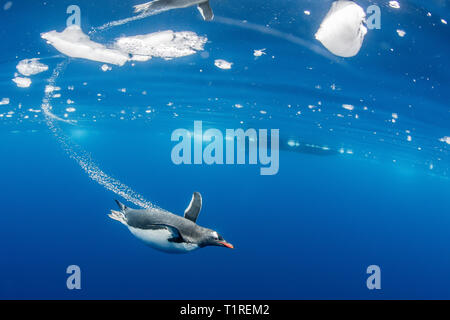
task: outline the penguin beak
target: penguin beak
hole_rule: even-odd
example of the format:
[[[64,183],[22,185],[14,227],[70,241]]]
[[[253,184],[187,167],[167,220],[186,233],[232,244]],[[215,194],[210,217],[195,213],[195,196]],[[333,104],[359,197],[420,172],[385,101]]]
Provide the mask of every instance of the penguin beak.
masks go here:
[[[234,246],[232,244],[228,243],[225,241],[218,241],[218,243],[222,246],[232,249],[234,249]]]

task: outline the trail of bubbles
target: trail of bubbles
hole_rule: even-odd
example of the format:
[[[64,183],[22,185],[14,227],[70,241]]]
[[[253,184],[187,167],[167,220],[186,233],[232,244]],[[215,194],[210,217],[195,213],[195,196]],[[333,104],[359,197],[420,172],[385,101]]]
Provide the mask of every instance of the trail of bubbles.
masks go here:
[[[88,34],[90,35],[95,33],[99,31],[104,31],[114,27],[129,23],[130,22],[140,20],[150,16],[158,14],[167,10],[154,10],[150,11],[147,11],[142,13],[135,16],[109,22],[102,25],[98,27],[94,27]]]
[[[46,92],[42,104],[42,108],[45,118],[46,124],[61,145],[64,151],[68,154],[70,158],[76,161],[84,171],[88,174],[89,178],[98,183],[107,189],[122,197],[132,203],[143,208],[158,208],[157,206],[148,201],[142,196],[123,183],[104,172],[97,166],[88,153],[79,146],[73,143],[63,132],[56,122],[56,120],[60,119],[51,112],[51,102],[52,96],[50,92]],[[52,75],[48,80],[48,84],[54,86],[55,83],[60,73],[67,65],[67,60],[58,64],[54,70]]]

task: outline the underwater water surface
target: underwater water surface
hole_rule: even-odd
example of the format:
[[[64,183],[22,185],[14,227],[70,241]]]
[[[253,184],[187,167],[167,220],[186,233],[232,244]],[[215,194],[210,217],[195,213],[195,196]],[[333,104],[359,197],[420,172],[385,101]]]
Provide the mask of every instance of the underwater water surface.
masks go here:
[[[0,5],[2,49],[0,53],[1,218],[0,229],[0,299],[450,299],[450,197],[449,29],[447,24],[450,10],[448,1],[355,1],[364,9],[376,4],[381,10],[381,28],[368,30],[357,56],[343,58],[331,53],[314,36],[334,1],[255,1],[209,1],[215,18],[206,22],[194,6],[171,10],[122,23],[107,24],[134,16],[133,7],[145,1],[3,1]],[[172,133],[181,127],[193,131],[195,121],[202,121],[204,129],[279,129],[279,169],[276,175],[260,175],[261,165],[176,165],[172,160]],[[133,208],[152,204],[182,216],[195,190],[202,194],[203,206],[197,224],[219,231],[236,249],[209,247],[183,255],[168,254],[151,249],[132,236],[125,227],[107,217],[111,209],[117,210],[114,198]],[[162,50],[158,38],[151,50],[152,59],[136,61],[136,41],[125,53],[117,51],[113,59],[126,59],[123,65],[70,56],[74,49],[64,54],[41,35],[66,30],[69,5],[78,5],[81,13],[81,31],[94,42],[116,50],[120,39],[159,32],[158,37],[171,39],[182,32],[189,32],[189,39]],[[81,270],[81,290],[68,290],[66,267],[77,264]],[[25,75],[17,69],[21,60],[34,58],[48,68],[35,74]],[[367,266],[378,265],[381,271],[381,290],[367,289]]]

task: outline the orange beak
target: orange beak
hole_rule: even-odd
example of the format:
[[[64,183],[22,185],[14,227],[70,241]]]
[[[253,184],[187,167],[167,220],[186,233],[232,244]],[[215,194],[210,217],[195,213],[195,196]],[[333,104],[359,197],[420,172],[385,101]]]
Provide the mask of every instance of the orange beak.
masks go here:
[[[224,241],[222,242],[217,242],[219,243],[223,246],[231,249],[234,249],[234,246],[231,244]]]

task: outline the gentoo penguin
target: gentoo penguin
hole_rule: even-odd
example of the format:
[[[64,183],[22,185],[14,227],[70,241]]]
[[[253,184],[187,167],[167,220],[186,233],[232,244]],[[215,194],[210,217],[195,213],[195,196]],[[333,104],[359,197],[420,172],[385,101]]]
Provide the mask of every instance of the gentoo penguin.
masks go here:
[[[154,208],[139,210],[128,208],[117,200],[120,211],[111,210],[109,217],[120,222],[128,227],[132,234],[152,248],[170,253],[186,253],[207,246],[219,246],[234,249],[233,245],[225,241],[216,231],[199,226],[196,222],[202,206],[202,199],[200,193],[195,192],[189,205],[185,211],[184,217],[179,216],[158,208]]]
[[[134,6],[135,13],[156,12],[154,13],[166,11],[174,9],[190,7],[191,6],[196,5],[202,16],[205,21],[210,21],[215,17],[209,3],[209,0],[154,0],[149,2]]]

